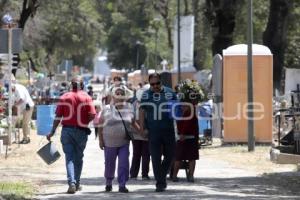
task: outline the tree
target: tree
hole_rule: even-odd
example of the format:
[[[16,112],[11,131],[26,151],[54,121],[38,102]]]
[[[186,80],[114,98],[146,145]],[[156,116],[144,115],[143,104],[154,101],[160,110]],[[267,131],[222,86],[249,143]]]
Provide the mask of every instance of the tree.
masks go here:
[[[38,14],[38,18],[43,21],[39,25],[43,27],[40,29],[41,39],[41,43],[46,53],[45,60],[47,68],[54,70],[54,67],[64,59],[72,59],[75,65],[91,67],[91,61],[97,50],[98,45],[101,32],[101,25],[98,18],[99,16],[95,9],[95,5],[96,1],[72,0],[74,1],[66,0],[56,1],[44,0],[42,5]]]
[[[139,53],[138,66],[145,63],[147,55],[147,47],[148,43],[147,38],[151,36],[151,33],[149,31],[150,22],[153,18],[153,14],[152,5],[151,1],[145,1],[133,0],[129,3],[124,3],[124,1],[99,1],[97,6],[99,14],[101,14],[101,18],[107,33],[105,46],[107,50],[108,54],[108,59],[111,64],[116,68],[135,68],[137,60],[137,53]],[[138,46],[137,41],[141,42]]]
[[[205,14],[208,19],[210,22],[212,30],[212,35],[213,39],[212,46],[212,51],[213,55],[218,54],[222,54],[222,50],[233,44],[233,35],[235,27],[235,22],[237,10],[237,6],[239,2],[238,0],[206,0],[206,12]]]
[[[191,1],[192,5],[190,6],[192,9],[192,14],[194,15],[195,19],[195,30],[194,37],[195,35],[194,44],[194,66],[197,70],[201,70],[205,68],[209,67],[212,65],[211,46],[210,46],[212,39],[211,35],[212,33],[210,28],[210,24],[204,14],[205,12],[205,5],[204,1],[198,0],[195,0]],[[187,10],[185,12],[188,14]]]
[[[300,1],[294,1],[294,5],[289,16],[288,30],[287,37],[287,47],[285,53],[285,57],[284,62],[285,62],[284,66],[287,68],[300,68],[300,45],[299,47],[300,41],[300,19],[299,21],[300,15]]]
[[[263,44],[268,46],[273,54],[273,79],[275,88],[280,88],[280,82],[282,75],[282,71],[284,64],[284,59],[285,51],[287,43],[287,33],[288,21],[290,12],[293,5],[293,1],[279,0],[270,0],[270,9],[268,23],[265,31],[263,35]]]
[[[171,24],[172,20],[172,17],[174,17],[171,12],[172,10],[172,5],[170,1],[171,0],[155,0],[157,1],[153,1],[153,4],[154,8],[161,16],[163,18],[164,24],[167,34],[168,47],[171,49],[173,48],[172,33],[172,28]]]
[[[19,25],[20,28],[24,29],[26,23],[29,17],[34,17],[35,14],[39,6],[40,6],[39,1],[40,0],[23,0],[22,10],[20,14]]]

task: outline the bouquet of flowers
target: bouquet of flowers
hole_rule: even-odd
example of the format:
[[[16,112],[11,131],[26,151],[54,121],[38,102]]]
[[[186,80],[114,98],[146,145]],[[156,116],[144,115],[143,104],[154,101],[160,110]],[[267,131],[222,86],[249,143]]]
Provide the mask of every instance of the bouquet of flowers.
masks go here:
[[[198,103],[204,100],[205,98],[205,94],[200,84],[195,80],[185,79],[187,80],[182,81],[178,86],[178,97],[180,101],[185,102],[189,102]]]

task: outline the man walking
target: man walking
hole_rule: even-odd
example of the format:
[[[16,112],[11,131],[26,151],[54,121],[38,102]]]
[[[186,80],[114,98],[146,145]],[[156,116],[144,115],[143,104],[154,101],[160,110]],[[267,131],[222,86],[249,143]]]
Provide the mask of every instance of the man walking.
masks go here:
[[[93,106],[91,97],[87,93],[83,91],[83,87],[84,88],[82,79],[78,77],[72,79],[71,83],[72,91],[68,92],[61,96],[56,109],[56,117],[53,123],[53,127],[51,133],[46,137],[49,141],[54,134],[57,127],[61,122],[62,124],[61,141],[65,155],[66,163],[67,176],[69,187],[66,193],[73,194],[77,191],[81,190],[80,182],[80,178],[83,164],[83,153],[86,146],[88,135],[90,134],[90,130],[88,127],[89,122],[93,120],[96,114],[94,106]]]
[[[175,146],[175,136],[174,129],[173,120],[170,116],[169,103],[174,100],[176,100],[176,94],[171,90],[173,89],[163,86],[162,87],[160,74],[154,73],[149,76],[150,89],[146,90],[143,94],[141,101],[139,116],[139,120],[142,131],[144,128],[148,129],[149,137],[150,154],[152,158],[152,162],[154,174],[156,181],[156,192],[162,192],[167,188],[166,177],[168,172],[172,161],[174,156]],[[162,154],[165,157],[162,161]]]

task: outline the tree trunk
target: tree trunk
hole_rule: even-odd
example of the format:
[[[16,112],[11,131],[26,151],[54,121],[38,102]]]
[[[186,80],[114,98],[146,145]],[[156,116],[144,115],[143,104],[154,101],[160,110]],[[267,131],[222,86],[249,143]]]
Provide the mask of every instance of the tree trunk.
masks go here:
[[[165,27],[167,32],[168,44],[169,48],[172,49],[173,47],[172,39],[172,35],[171,22],[169,14],[169,0],[158,0],[160,1],[155,1],[153,5],[154,5],[154,9],[155,9],[159,12],[163,19]]]
[[[200,9],[199,0],[193,0],[192,3],[193,13],[195,20],[195,27],[194,50],[194,66],[197,70],[201,70],[203,67],[204,59],[203,61],[203,56],[205,53],[201,47],[202,47],[201,42],[203,38],[201,36],[201,28]]]
[[[39,6],[39,1],[37,0],[23,0],[23,4],[22,9],[20,16],[19,24],[19,28],[22,28],[24,31],[25,25],[30,16],[32,16],[33,17],[36,11]]]
[[[206,5],[207,9],[206,14],[211,24],[213,34],[212,51],[213,55],[218,54],[222,54],[222,50],[225,49],[233,44],[233,34],[235,26],[235,18],[237,10],[237,6],[238,0],[206,0]]]
[[[5,8],[8,2],[8,0],[1,0],[0,3],[0,16],[1,16],[5,13],[3,13],[5,10]]]
[[[188,1],[190,0],[184,0],[184,15],[186,16],[190,14],[189,6],[189,2]]]
[[[280,89],[280,83],[282,75],[284,64],[284,55],[287,42],[287,33],[288,17],[293,4],[292,1],[280,0],[270,0],[270,10],[269,14],[268,23],[265,31],[263,34],[263,45],[268,46],[273,54],[273,79],[275,88]]]

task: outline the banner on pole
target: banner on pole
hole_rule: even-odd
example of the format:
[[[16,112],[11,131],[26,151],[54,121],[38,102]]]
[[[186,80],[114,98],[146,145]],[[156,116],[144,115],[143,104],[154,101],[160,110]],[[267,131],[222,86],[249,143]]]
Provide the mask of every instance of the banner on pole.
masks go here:
[[[22,36],[22,29],[20,28],[16,28],[12,29],[12,52],[13,54],[20,53],[22,50],[23,39]],[[8,29],[0,29],[0,53],[3,54],[7,54],[8,52]]]

